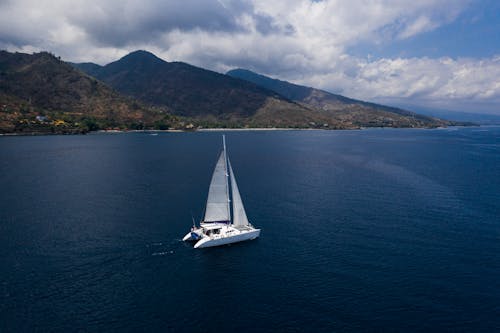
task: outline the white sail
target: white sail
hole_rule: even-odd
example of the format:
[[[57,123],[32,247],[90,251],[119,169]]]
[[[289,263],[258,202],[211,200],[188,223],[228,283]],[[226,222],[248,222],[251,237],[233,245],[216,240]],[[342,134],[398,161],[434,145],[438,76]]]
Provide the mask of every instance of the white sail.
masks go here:
[[[225,151],[223,151],[220,156],[216,165],[210,185],[206,208],[204,222],[230,221],[229,199],[228,186],[228,180],[226,168],[226,160]]]
[[[235,178],[230,162],[229,163],[229,167],[231,179],[232,200],[233,202],[233,225],[238,226],[245,226],[249,224],[247,217],[241,198],[237,185]]]

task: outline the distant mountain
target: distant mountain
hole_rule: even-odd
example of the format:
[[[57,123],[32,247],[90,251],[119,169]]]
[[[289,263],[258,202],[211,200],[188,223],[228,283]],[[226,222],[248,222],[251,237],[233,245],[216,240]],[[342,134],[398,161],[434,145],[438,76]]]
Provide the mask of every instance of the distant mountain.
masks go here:
[[[298,85],[284,81],[274,79],[243,69],[236,69],[225,73],[230,76],[248,81],[275,92],[308,108],[318,111],[331,118],[335,122],[343,124],[344,126],[363,127],[434,127],[454,124],[452,122],[418,114],[397,108],[357,100],[309,87]]]
[[[94,63],[89,62],[83,63],[73,63],[69,62],[69,64],[79,69],[85,73],[92,76],[96,76],[102,67],[102,66],[99,65]]]
[[[40,132],[71,133],[106,128],[138,129],[147,128],[164,129],[168,128],[219,127],[280,127],[344,129],[374,126],[397,127],[431,127],[454,124],[448,122],[395,108],[355,100],[323,91],[269,78],[244,70],[232,71],[225,75],[179,62],[165,62],[147,51],[137,51],[105,66],[90,63],[74,64],[66,63],[46,52],[37,53],[32,55],[0,51],[0,132]]]
[[[330,119],[319,113],[291,101],[274,92],[249,82],[180,62],[167,62],[146,51],[135,51],[118,60],[100,68],[87,64],[75,64],[75,66],[109,85],[120,92],[154,106],[167,107],[174,114],[195,119],[198,124],[207,126],[266,127],[270,126],[287,127],[310,127],[312,123],[327,123]]]
[[[98,71],[95,77],[108,84],[120,92],[154,105],[168,106],[176,114],[193,117],[207,115],[221,116],[229,114],[236,114],[244,116],[252,115],[263,105],[267,98],[273,97],[276,93],[267,92],[256,86],[243,81],[233,79],[223,75],[179,62],[167,62],[146,51],[137,51],[105,66]]]
[[[245,70],[232,70],[225,75],[180,62],[167,62],[146,51],[135,51],[116,61],[102,67],[94,64],[74,64],[80,69],[104,82],[120,92],[153,106],[166,107],[174,114],[194,119],[198,124],[207,126],[256,127],[313,127],[332,128],[387,127],[434,127],[452,124],[445,121],[399,109],[352,99],[320,90],[273,79]]]
[[[101,82],[85,74],[47,52],[43,52],[32,55],[0,51],[0,132],[83,132],[94,129],[111,127],[132,128],[152,127],[159,124],[167,124],[173,118],[162,110],[153,110],[130,98],[122,96]]]

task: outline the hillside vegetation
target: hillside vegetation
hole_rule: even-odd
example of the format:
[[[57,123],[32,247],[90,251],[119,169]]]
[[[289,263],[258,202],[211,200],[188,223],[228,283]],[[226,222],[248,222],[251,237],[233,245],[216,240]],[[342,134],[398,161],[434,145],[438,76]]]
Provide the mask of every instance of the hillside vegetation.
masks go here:
[[[50,54],[45,52],[30,55],[0,51],[0,132],[41,132],[70,133],[83,132],[104,128],[134,128],[153,127],[162,124],[168,126],[176,119],[167,113],[165,108],[154,110],[143,106],[140,102],[121,95],[98,80],[85,74]]]
[[[0,51],[0,133],[82,133],[99,129],[191,129],[211,127],[249,128],[262,127],[344,129],[367,127],[433,127],[451,125],[455,123],[391,107],[356,100],[324,91],[270,78],[245,70],[234,70],[225,75],[180,62],[167,62],[146,51],[135,51],[116,61],[104,66],[91,63],[69,64],[46,52],[37,53],[32,55]]]
[[[423,115],[393,107],[352,99],[341,95],[334,94],[321,90],[271,78],[243,69],[236,69],[228,72],[227,75],[249,81],[263,87],[271,90],[305,107],[319,112],[330,119],[331,123],[340,124],[340,127],[434,127],[451,125],[452,122]]]

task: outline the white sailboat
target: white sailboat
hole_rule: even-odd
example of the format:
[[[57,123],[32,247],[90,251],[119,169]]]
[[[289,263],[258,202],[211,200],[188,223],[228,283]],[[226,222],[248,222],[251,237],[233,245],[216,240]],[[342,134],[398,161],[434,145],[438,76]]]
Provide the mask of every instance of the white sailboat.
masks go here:
[[[240,195],[232,168],[226,153],[225,137],[223,134],[223,150],[220,155],[213,174],[209,190],[204,219],[200,223],[200,227],[193,226],[191,230],[183,239],[183,241],[196,241],[194,248],[203,248],[223,245],[257,238],[260,234],[260,230],[253,227],[248,220]],[[232,196],[232,220],[231,217],[231,212],[230,187]],[[231,185],[229,188],[229,181]]]

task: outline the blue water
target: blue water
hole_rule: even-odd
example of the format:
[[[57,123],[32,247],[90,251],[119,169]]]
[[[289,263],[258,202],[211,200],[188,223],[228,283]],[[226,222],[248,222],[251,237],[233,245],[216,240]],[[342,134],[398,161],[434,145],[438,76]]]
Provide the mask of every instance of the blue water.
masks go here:
[[[226,132],[230,157],[251,223],[263,229],[259,240],[218,248],[196,250],[180,241],[191,225],[191,213],[199,220],[203,210],[211,174],[221,145],[221,132],[147,134],[143,133],[0,138],[0,331],[81,331],[240,332],[271,331],[285,332],[380,331],[491,331],[500,329],[500,127],[423,130],[303,131]]]

